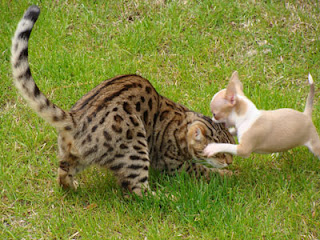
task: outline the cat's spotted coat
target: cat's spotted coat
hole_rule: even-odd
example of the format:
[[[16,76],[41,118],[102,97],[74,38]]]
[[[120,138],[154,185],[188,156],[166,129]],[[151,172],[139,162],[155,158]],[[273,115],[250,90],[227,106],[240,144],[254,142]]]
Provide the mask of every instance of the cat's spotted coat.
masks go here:
[[[22,95],[36,112],[58,130],[59,134],[58,141],[60,157],[60,162],[58,172],[58,181],[62,186],[76,188],[74,176],[90,165],[94,164],[109,168],[116,176],[120,185],[132,192],[140,195],[143,188],[148,189],[148,176],[150,167],[171,172],[184,170],[197,176],[203,175],[208,178],[211,172],[217,172],[224,174],[223,170],[209,168],[205,166],[191,161],[193,159],[204,160],[217,167],[224,167],[232,162],[232,156],[221,154],[212,158],[205,158],[202,152],[206,145],[212,142],[221,142],[234,143],[233,138],[225,128],[221,125],[213,123],[211,119],[188,109],[158,94],[148,80],[136,75],[128,75],[118,76],[103,82],[84,96],[68,111],[63,110],[49,101],[45,95],[38,88],[32,77],[28,61],[28,41],[34,24],[40,13],[38,6],[30,6],[19,23],[12,42],[12,67],[15,84]]]

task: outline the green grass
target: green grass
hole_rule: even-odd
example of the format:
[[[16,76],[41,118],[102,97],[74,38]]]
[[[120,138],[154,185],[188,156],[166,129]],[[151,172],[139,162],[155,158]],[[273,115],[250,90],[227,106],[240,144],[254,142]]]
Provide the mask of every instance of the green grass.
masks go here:
[[[201,1],[168,0],[163,4],[145,0],[95,1],[4,1],[0,3],[0,71],[1,77],[0,112],[0,236],[4,239],[320,239],[320,161],[305,148],[301,147],[279,155],[264,155],[252,154],[250,158],[244,159],[236,157],[230,169],[239,171],[240,175],[222,179],[217,177],[208,182],[195,180],[184,174],[171,177],[155,172],[151,172],[151,186],[158,196],[139,199],[125,199],[121,189],[117,187],[113,178],[106,170],[92,168],[79,175],[80,188],[75,192],[62,190],[56,185],[57,155],[56,131],[27,107],[12,85],[10,61],[11,38],[18,22],[26,8],[32,4],[38,4],[42,12],[31,36],[29,56],[33,74],[41,90],[55,103],[68,110],[79,98],[103,80],[119,74],[136,73],[148,78],[161,94],[194,110],[210,115],[209,103],[214,93],[225,87],[233,71],[237,69],[244,84],[244,91],[260,109],[270,109],[289,107],[303,111],[308,90],[307,73],[311,73],[319,90],[320,85],[320,9],[317,1],[247,1],[243,0]],[[320,131],[320,108],[319,93],[317,89],[313,117],[316,127]]]

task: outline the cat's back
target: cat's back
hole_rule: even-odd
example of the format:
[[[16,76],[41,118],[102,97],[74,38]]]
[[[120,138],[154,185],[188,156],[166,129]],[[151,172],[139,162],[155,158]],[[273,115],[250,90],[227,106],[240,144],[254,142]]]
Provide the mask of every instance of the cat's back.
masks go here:
[[[141,138],[148,139],[152,133],[155,123],[154,115],[158,111],[159,99],[159,95],[149,81],[137,75],[122,75],[106,80],[83,96],[71,109],[70,112],[73,116],[76,126],[72,134],[77,148],[82,156],[86,157],[87,153],[91,153],[94,149],[105,148],[117,155],[117,151],[111,151],[119,145],[126,147],[121,143],[137,141]],[[119,149],[119,154],[123,150]]]
[[[76,103],[71,109],[71,112],[77,115],[87,112],[88,109],[94,109],[94,111],[98,112],[105,108],[118,103],[135,100],[134,102],[136,103],[140,102],[141,105],[147,101],[147,104],[149,100],[148,96],[152,98],[156,101],[158,100],[158,94],[154,88],[148,80],[138,75],[121,75],[104,81],[90,91],[80,99]],[[139,108],[137,105],[137,111]]]

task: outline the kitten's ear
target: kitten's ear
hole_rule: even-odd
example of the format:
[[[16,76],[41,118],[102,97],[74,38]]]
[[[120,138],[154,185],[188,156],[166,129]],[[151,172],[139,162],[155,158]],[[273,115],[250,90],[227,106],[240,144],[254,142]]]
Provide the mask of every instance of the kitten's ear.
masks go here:
[[[232,75],[228,85],[226,89],[225,99],[229,102],[231,106],[234,106],[236,103],[236,94],[243,95],[243,90],[242,92],[243,86],[241,82],[240,82],[238,73],[236,70]]]
[[[238,72],[236,71],[234,71],[231,77],[230,82],[233,82],[235,86],[236,92],[236,93],[240,95],[244,95],[243,92],[243,85],[239,78]]]
[[[234,81],[230,81],[226,89],[225,97],[224,97],[232,107],[233,106],[236,104],[236,95],[237,91],[236,90],[236,86]]]
[[[203,124],[196,122],[198,123],[194,123],[189,127],[187,135],[188,139],[188,142],[192,144],[192,143],[197,142],[201,142],[203,140],[205,131],[204,126],[201,125]]]
[[[238,72],[236,71],[234,71],[230,79],[230,83],[232,81],[240,81],[239,78]]]

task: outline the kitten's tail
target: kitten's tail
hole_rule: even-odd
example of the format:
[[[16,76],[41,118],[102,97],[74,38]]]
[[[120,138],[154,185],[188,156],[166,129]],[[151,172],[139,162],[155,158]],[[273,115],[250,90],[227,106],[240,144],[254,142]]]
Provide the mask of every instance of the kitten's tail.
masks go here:
[[[36,6],[29,7],[20,21],[12,40],[11,59],[13,75],[15,85],[25,99],[34,111],[35,111],[43,118],[59,130],[72,130],[74,126],[72,115],[53,104],[49,100],[39,89],[32,77],[28,60],[28,41],[34,24],[37,20],[41,10]]]
[[[306,104],[305,108],[304,113],[305,114],[310,117],[312,117],[313,103],[314,94],[315,90],[313,79],[310,73],[309,72],[308,79],[310,87],[310,90],[308,95]]]

